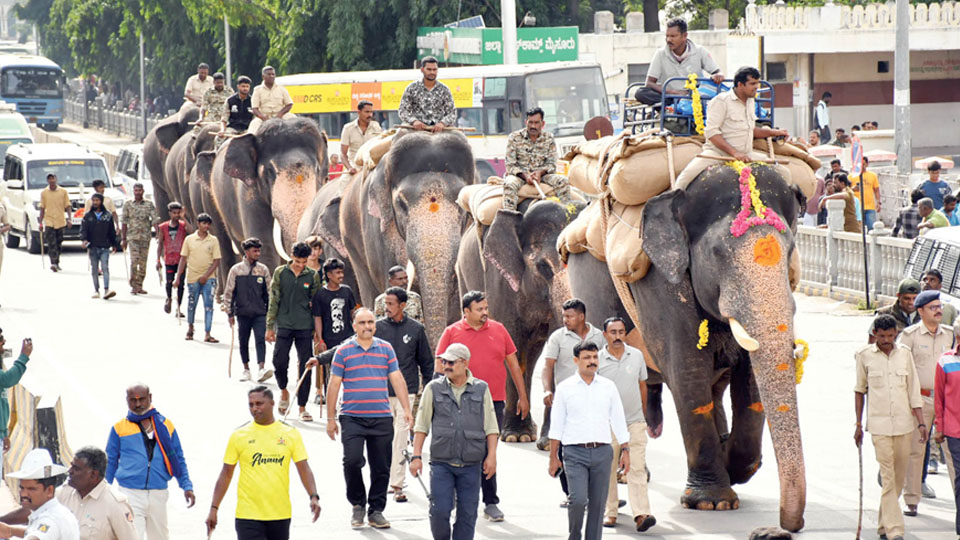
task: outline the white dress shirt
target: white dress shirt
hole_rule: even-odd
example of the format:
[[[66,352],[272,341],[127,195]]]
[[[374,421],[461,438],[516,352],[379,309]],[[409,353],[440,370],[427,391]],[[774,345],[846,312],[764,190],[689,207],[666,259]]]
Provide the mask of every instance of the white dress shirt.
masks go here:
[[[591,383],[587,384],[579,373],[561,382],[557,387],[551,412],[550,439],[559,440],[564,445],[591,443],[611,443],[611,430],[621,444],[626,444],[630,438],[619,393],[615,384],[602,376],[595,375]]]
[[[24,538],[42,540],[79,540],[79,528],[77,519],[71,512],[54,497],[30,514],[28,518],[28,524]]]

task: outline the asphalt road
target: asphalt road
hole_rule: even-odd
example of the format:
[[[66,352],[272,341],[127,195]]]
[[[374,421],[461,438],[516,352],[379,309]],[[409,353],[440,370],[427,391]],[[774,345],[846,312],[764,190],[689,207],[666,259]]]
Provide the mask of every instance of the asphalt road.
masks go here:
[[[216,345],[184,341],[185,326],[162,312],[162,288],[153,270],[146,279],[147,296],[131,297],[121,254],[111,256],[113,285],[120,293],[110,301],[91,299],[92,287],[85,256],[77,244],[69,244],[62,260],[63,272],[54,274],[22,249],[6,249],[0,284],[0,326],[16,354],[22,337],[32,337],[36,348],[25,379],[31,387],[62,396],[69,443],[74,450],[86,445],[104,446],[111,426],[126,414],[124,390],[131,382],[144,381],[152,387],[155,406],[178,426],[197,494],[197,506],[187,510],[180,491],[173,484],[169,507],[172,539],[203,538],[205,517],[229,432],[249,420],[239,358],[236,354],[232,379],[226,378],[230,333],[224,314],[216,312],[213,334],[222,341]],[[865,340],[869,318],[836,301],[798,295],[797,330],[812,348],[799,394],[808,486],[806,526],[801,537],[822,540],[854,538],[857,520],[858,482],[857,450],[853,444],[853,351]],[[764,464],[749,485],[736,487],[742,502],[739,511],[706,512],[683,509],[678,503],[685,479],[686,461],[671,399],[665,399],[665,434],[648,445],[648,465],[653,475],[649,496],[658,524],[644,536],[652,538],[745,539],[753,528],[778,524],[778,482],[772,449],[766,436]],[[319,406],[309,405],[316,421],[311,424],[292,422],[303,433],[317,481],[323,512],[317,524],[309,523],[308,498],[293,474],[293,538],[369,538],[412,539],[429,538],[427,503],[418,485],[408,478],[409,503],[389,503],[385,513],[393,529],[352,531],[349,526],[350,504],[345,500],[340,445],[327,439]],[[500,444],[498,476],[505,522],[493,525],[480,519],[477,538],[564,538],[566,529],[565,512],[558,507],[562,495],[557,480],[547,477],[547,456],[532,444]],[[906,518],[908,538],[952,539],[954,506],[944,468],[928,480],[939,498],[921,502],[919,518]],[[873,451],[867,436],[864,449],[865,487],[864,538],[874,538],[879,497]],[[235,502],[236,479],[220,511],[221,526],[214,538],[233,538],[232,513]],[[604,530],[607,538],[635,537],[628,516],[621,513],[619,528]],[[542,416],[542,396],[536,384],[532,399],[536,419]]]

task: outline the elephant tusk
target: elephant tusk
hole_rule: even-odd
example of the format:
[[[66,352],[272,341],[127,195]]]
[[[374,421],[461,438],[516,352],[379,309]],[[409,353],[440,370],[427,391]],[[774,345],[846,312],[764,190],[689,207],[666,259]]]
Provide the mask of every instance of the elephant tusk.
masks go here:
[[[742,325],[735,318],[729,318],[729,324],[732,331],[733,335],[737,342],[741,347],[749,352],[755,352],[759,347],[759,342],[750,336],[750,335]]]

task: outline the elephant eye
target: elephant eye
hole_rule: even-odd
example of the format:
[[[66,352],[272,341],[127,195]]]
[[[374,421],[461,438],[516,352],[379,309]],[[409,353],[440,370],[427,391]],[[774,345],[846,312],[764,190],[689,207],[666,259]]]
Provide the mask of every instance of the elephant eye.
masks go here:
[[[536,264],[537,272],[547,281],[551,281],[554,276],[554,271],[552,267],[547,260],[541,259]]]

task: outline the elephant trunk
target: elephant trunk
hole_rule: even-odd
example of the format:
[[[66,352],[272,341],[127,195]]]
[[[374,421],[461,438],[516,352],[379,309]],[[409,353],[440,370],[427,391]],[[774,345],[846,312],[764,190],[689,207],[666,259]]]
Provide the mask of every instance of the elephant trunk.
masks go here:
[[[293,245],[296,241],[297,230],[301,219],[316,195],[318,182],[317,170],[304,160],[295,164],[281,168],[278,172],[270,193],[271,210],[279,226],[283,253],[290,253]]]
[[[727,318],[736,342],[749,352],[751,365],[758,388],[762,407],[750,407],[765,412],[776,456],[780,485],[780,526],[792,532],[803,528],[806,490],[805,471],[797,404],[794,350],[794,303],[788,280],[787,238],[783,235],[752,235],[736,249],[734,267],[721,291],[720,308],[722,315]]]

